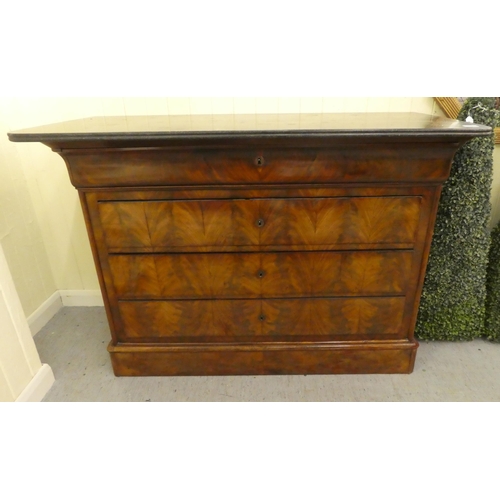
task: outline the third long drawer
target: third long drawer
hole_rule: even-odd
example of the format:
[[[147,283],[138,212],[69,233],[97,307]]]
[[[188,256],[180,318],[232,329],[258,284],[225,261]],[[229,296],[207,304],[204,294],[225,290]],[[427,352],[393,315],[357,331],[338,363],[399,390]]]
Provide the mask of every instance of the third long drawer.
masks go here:
[[[407,326],[404,320],[405,297],[351,297],[344,298],[250,299],[214,300],[193,300],[119,301],[118,308],[123,327],[119,329],[117,337],[119,342],[145,343],[209,343],[220,342],[291,341],[380,340],[405,338]]]

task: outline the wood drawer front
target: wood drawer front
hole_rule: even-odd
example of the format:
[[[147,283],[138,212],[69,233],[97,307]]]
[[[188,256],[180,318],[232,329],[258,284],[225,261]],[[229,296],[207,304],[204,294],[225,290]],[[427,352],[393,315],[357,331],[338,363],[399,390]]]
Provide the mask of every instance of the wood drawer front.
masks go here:
[[[241,341],[263,338],[269,340],[328,338],[332,340],[343,338],[404,338],[401,331],[405,297],[370,298],[233,300],[129,301],[119,301],[119,310],[124,325],[118,340],[124,342],[208,342]]]
[[[321,296],[348,296],[389,294],[396,295],[405,293],[411,270],[413,251],[360,251],[356,252],[209,253],[170,254],[166,255],[109,255],[109,264],[116,296],[120,299],[133,298],[152,299],[239,298]]]
[[[414,241],[420,216],[421,198],[417,196],[399,197],[307,198],[235,200],[151,201],[99,201],[99,214],[109,252],[215,251],[223,249],[227,251],[250,250],[266,247],[308,250],[354,248],[369,248],[376,245],[411,247]]]
[[[65,150],[64,154],[74,185],[78,187],[116,187],[200,185],[221,185],[309,183],[397,182],[425,180],[442,181],[449,171],[449,152],[438,148],[424,149],[418,145],[403,144],[398,146],[393,144],[370,148],[354,146],[331,149],[313,148],[287,149],[236,149],[179,151],[156,148],[148,150]]]

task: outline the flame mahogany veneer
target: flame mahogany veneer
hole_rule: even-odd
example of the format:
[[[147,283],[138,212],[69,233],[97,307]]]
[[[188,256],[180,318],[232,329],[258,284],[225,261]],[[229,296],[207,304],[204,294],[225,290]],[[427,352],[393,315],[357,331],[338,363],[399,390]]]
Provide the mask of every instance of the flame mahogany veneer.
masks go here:
[[[74,187],[78,188],[113,339],[108,346],[115,375],[176,375],[412,373],[418,344],[413,333],[441,187],[448,176],[453,155],[461,144],[472,138],[491,133],[490,128],[419,114],[367,114],[363,115],[313,115],[90,118],[10,133],[11,141],[40,141],[64,158]]]

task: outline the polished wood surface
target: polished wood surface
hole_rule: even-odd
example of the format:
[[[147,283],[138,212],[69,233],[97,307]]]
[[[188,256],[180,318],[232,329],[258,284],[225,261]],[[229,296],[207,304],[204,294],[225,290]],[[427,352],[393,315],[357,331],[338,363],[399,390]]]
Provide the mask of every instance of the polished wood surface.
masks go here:
[[[199,375],[337,373],[411,373],[418,345],[413,332],[441,187],[448,175],[454,153],[465,140],[492,132],[488,128],[419,114],[285,116],[93,118],[11,133],[11,141],[42,141],[64,157],[72,183],[79,192],[113,339],[108,348],[116,375]]]
[[[198,375],[247,375],[320,374],[379,374],[410,373],[413,369],[417,346],[417,342],[351,343],[346,342],[326,343],[298,343],[288,342],[270,346],[262,343],[257,346],[239,343],[208,346],[204,345],[200,347],[195,344],[184,347],[159,345],[143,346],[135,344],[110,344],[108,348],[115,373],[124,376],[156,376],[160,375],[173,376]]]
[[[123,202],[100,202],[99,209],[106,242],[110,252],[121,251],[180,251],[197,247],[223,249],[242,247],[283,246],[297,245],[311,250],[322,245],[341,248],[347,245],[368,244],[413,243],[419,216],[421,199],[417,197],[386,197],[272,199],[244,200],[222,200]]]
[[[248,300],[213,300],[125,301],[119,301],[119,308],[124,327],[120,335],[120,341],[157,342],[164,337],[172,338],[173,342],[207,342],[242,339],[248,341],[254,340],[253,337],[263,337],[267,340],[282,341],[297,336],[305,338],[310,336],[327,340],[337,340],[346,336],[365,338],[369,335],[377,335],[381,338],[401,336],[400,331],[405,300],[404,297],[364,298],[314,298]]]
[[[115,293],[120,298],[161,299],[289,297],[302,297],[393,294],[404,294],[410,276],[413,253],[409,251],[353,252],[273,252],[239,253],[186,253],[146,255],[114,254],[108,258]]]
[[[389,149],[385,143],[377,145],[370,136],[360,138],[351,145],[346,137],[333,149],[331,142],[340,139],[336,136],[328,137],[307,135],[293,138],[286,137],[275,139],[294,146],[298,143],[305,143],[302,147],[273,148],[273,140],[266,136],[262,138],[263,146],[240,149],[228,139],[217,140],[191,145],[190,155],[186,155],[182,147],[186,140],[170,146],[168,141],[157,139],[146,149],[133,150],[134,142],[100,149],[86,143],[78,144],[80,148],[65,150],[65,158],[71,165],[71,178],[74,185],[79,188],[104,186],[121,187],[138,187],[138,175],[143,186],[201,185],[246,185],[314,183],[338,183],[425,180],[439,182],[446,179],[449,155],[455,150],[455,145],[439,146],[428,143],[423,150],[421,144],[393,143]],[[164,147],[169,147],[167,156]],[[388,141],[384,135],[381,140]]]

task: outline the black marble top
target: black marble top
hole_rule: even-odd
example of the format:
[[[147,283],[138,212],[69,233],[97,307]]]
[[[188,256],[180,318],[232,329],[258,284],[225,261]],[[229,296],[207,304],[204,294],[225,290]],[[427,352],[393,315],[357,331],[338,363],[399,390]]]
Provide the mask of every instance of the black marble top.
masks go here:
[[[492,128],[431,115],[415,113],[371,113],[337,114],[282,114],[214,115],[129,116],[107,117],[92,117],[41,126],[8,133],[9,140],[17,142],[91,141],[96,140],[128,140],[133,139],[150,140],[177,137],[188,138],[209,138],[271,136],[288,137],[299,136],[303,137],[322,136],[384,136],[411,137],[432,135],[446,137],[473,137],[491,134]]]

